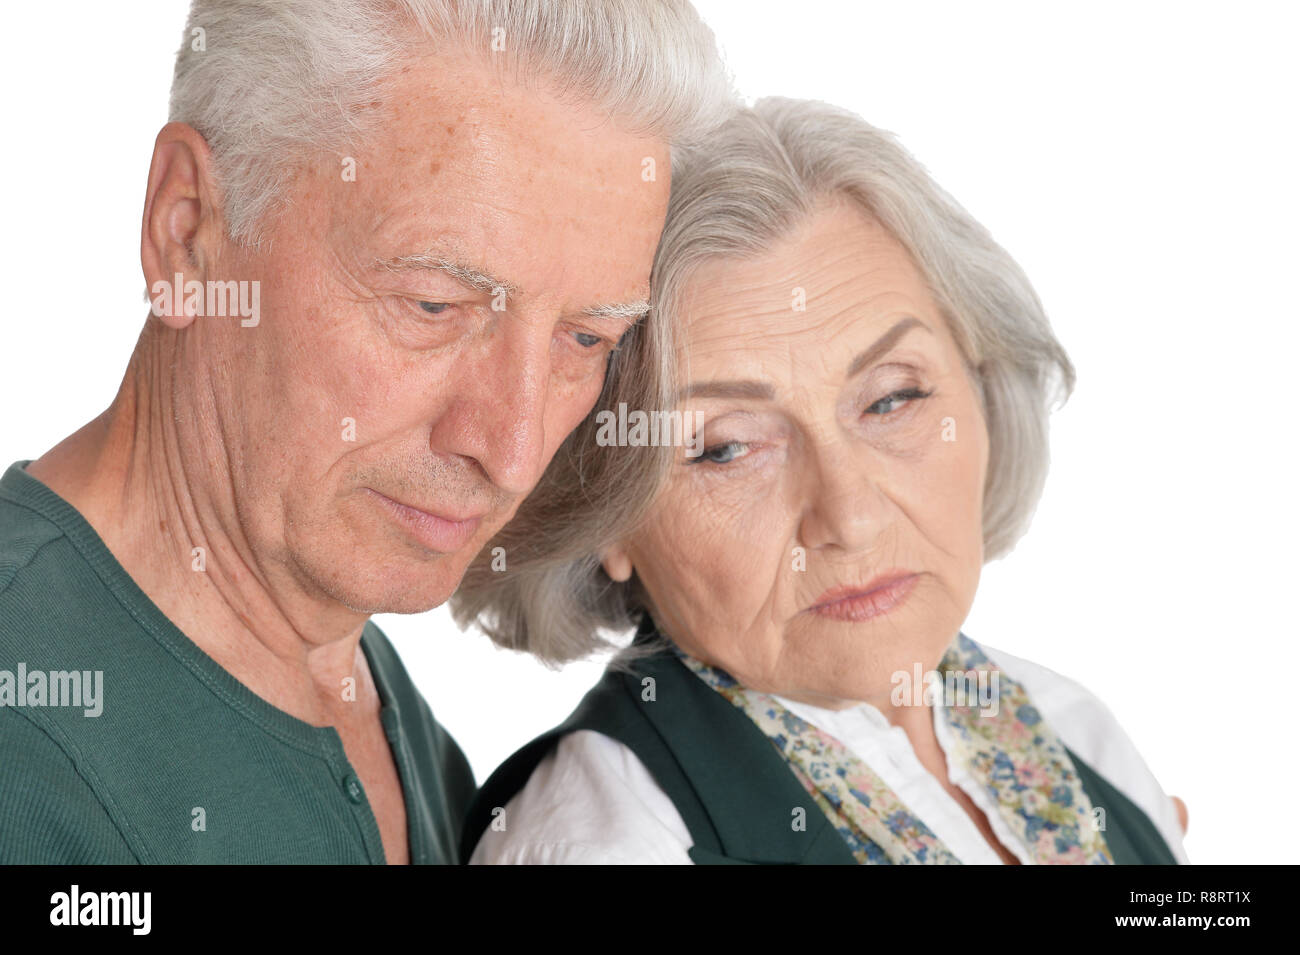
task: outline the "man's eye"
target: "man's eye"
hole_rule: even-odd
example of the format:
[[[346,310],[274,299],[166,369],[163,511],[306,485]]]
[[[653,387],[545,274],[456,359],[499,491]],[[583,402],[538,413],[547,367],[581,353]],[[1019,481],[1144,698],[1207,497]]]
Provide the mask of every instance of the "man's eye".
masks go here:
[[[600,336],[583,332],[577,332],[574,336],[577,341],[585,348],[590,348],[600,344],[603,340]]]
[[[895,392],[870,405],[865,412],[869,414],[884,415],[892,412],[902,405],[911,400],[927,398],[932,392],[911,388]]]
[[[451,307],[449,303],[434,302],[426,301],[419,301],[417,304],[422,310],[430,314],[438,314]]]

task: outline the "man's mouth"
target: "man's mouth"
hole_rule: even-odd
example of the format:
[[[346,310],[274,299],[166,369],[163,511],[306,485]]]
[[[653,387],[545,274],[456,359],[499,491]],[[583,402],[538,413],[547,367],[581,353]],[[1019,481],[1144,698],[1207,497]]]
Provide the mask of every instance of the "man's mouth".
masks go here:
[[[446,555],[461,549],[478,530],[487,512],[458,514],[447,510],[437,511],[400,502],[370,488],[364,488],[376,497],[380,504],[406,531],[413,538],[428,550]]]

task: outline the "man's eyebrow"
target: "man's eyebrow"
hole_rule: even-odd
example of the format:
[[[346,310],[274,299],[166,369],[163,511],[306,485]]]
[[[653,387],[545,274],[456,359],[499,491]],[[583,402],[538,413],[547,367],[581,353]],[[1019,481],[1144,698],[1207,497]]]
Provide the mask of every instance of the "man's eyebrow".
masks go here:
[[[406,255],[385,259],[376,259],[373,264],[376,268],[389,271],[411,271],[426,270],[443,272],[462,284],[489,294],[502,292],[511,297],[519,295],[522,291],[519,286],[496,278],[482,270],[439,254],[426,252]],[[597,318],[622,318],[633,324],[646,316],[652,307],[648,301],[638,300],[633,302],[597,305],[582,309],[580,313]]]
[[[677,398],[678,403],[690,397],[760,400],[774,400],[775,394],[772,385],[756,380],[742,380],[724,381],[717,380],[693,383],[680,391]],[[870,346],[862,352],[852,361],[845,377],[849,379],[890,350],[903,335],[913,328],[918,327],[930,332],[929,327],[915,317],[907,317],[896,323]]]
[[[621,318],[627,320],[629,324],[633,324],[648,315],[652,308],[651,304],[647,301],[643,300],[616,304],[603,304],[582,309],[582,313],[589,316],[599,318]]]
[[[482,270],[439,254],[426,252],[406,255],[385,259],[376,259],[374,263],[375,268],[396,272],[425,270],[443,272],[462,284],[480,291],[491,294],[503,292],[509,296],[520,294],[519,287],[494,277]]]

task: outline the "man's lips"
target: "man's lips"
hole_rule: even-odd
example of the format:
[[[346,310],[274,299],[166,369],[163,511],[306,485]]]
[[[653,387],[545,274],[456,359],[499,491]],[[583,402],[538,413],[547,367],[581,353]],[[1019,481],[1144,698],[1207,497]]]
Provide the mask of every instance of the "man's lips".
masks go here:
[[[486,513],[461,515],[441,514],[399,502],[370,488],[365,488],[377,498],[381,506],[386,510],[420,543],[429,550],[441,553],[452,553],[464,546],[478,529]]]
[[[845,621],[861,621],[882,615],[904,601],[914,588],[919,576],[915,573],[900,571],[890,571],[875,578],[866,584],[841,586],[824,592],[807,612],[824,618]]]

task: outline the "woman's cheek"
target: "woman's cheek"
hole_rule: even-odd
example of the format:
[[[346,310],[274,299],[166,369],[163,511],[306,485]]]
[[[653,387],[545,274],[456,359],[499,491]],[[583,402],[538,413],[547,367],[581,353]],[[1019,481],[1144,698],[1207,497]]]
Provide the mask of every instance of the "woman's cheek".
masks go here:
[[[772,597],[773,561],[781,561],[788,532],[781,518],[782,510],[760,496],[717,491],[695,497],[682,489],[668,500],[660,513],[671,516],[656,521],[646,536],[645,560],[649,574],[646,583],[666,611],[687,628],[703,634],[718,628],[719,622],[753,618]]]
[[[934,523],[938,528],[935,539],[941,541],[942,549],[951,556],[953,584],[958,600],[968,608],[973,601],[983,562],[983,492],[987,459],[987,438],[977,412],[972,407],[964,416],[967,427],[964,434],[959,430],[957,440],[947,445],[946,466],[940,469],[939,479],[943,480],[947,488],[946,506],[934,508]]]

